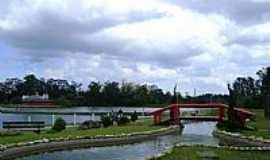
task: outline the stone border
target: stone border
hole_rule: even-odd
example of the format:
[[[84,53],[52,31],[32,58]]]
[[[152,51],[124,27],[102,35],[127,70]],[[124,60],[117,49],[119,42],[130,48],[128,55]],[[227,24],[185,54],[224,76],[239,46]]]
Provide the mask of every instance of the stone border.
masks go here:
[[[156,130],[151,131],[139,132],[128,134],[115,135],[93,136],[84,136],[70,137],[62,138],[46,139],[38,140],[31,142],[14,144],[10,145],[1,145],[0,156],[0,160],[10,159],[14,159],[20,157],[46,152],[58,151],[61,150],[81,148],[92,147],[111,146],[113,145],[130,144],[139,142],[160,136],[169,134],[175,132],[179,129],[179,126],[171,126],[173,127],[164,128]]]
[[[263,139],[263,137],[247,136],[242,135],[239,133],[233,133],[217,129],[213,131],[213,135],[218,138],[220,139],[221,143],[237,146],[244,146],[242,145],[248,146],[265,147],[270,147],[270,140],[268,139]]]
[[[177,147],[202,147],[216,149],[224,149],[232,151],[270,151],[270,147],[242,147],[226,146],[211,145],[195,144],[177,144],[174,146],[170,147],[165,150],[167,151],[165,151],[160,154],[159,154],[156,156],[149,158],[151,160],[157,159],[162,157],[168,154],[171,154],[174,148]]]

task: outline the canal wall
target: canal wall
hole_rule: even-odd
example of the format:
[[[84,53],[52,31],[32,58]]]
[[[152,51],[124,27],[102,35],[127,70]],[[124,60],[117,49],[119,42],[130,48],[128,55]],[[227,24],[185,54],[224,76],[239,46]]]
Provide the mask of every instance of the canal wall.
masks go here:
[[[237,151],[246,152],[253,151],[262,152],[266,151],[268,152],[270,151],[270,147],[244,147],[226,146],[215,146],[211,145],[193,144],[175,144],[177,145],[168,148],[163,152],[162,153],[152,157],[153,158],[147,159],[150,160],[154,160],[159,159],[167,155],[172,154],[174,148],[185,148],[189,147],[191,148],[198,147],[202,147],[210,149],[216,149],[220,150]]]
[[[261,147],[270,147],[270,140],[266,139],[261,138],[263,137],[248,136],[250,137],[244,136],[238,133],[234,133],[223,131],[217,129],[213,131],[213,136],[219,138],[220,145],[232,146],[241,147]]]
[[[38,140],[33,142],[29,142],[24,144],[18,144],[11,146],[2,146],[0,150],[0,160],[4,160],[13,159],[34,154],[39,154],[39,153],[56,151],[63,150],[80,148],[95,147],[99,147],[116,145],[129,144],[135,143],[152,139],[158,136],[166,135],[174,133],[179,131],[179,126],[174,126],[170,127],[152,131],[142,132],[129,134],[115,135],[98,136],[92,137],[78,137],[71,139],[67,138],[49,139]]]

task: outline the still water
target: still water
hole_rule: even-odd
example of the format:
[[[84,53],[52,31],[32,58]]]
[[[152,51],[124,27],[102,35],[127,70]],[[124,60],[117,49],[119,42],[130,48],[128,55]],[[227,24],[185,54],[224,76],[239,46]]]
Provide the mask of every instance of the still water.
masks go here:
[[[174,145],[178,143],[189,144],[205,144],[218,145],[218,139],[214,138],[211,133],[215,127],[215,122],[201,122],[197,123],[186,124],[184,129],[181,134],[179,130],[179,132],[171,135],[161,136],[151,140],[139,143],[128,145],[117,146],[101,147],[95,147],[86,149],[82,149],[70,151],[61,151],[30,156],[19,159],[17,160],[87,160],[85,159],[92,160],[143,160],[156,155],[164,151],[169,147]]]
[[[150,115],[150,113],[158,109],[159,108],[139,107],[82,107],[60,108],[4,108],[0,106],[0,130],[2,127],[2,122],[7,121],[41,121],[45,122],[46,125],[51,125],[53,124],[55,119],[59,117],[61,117],[69,124],[74,124],[74,123],[78,124],[83,122],[87,120],[100,120],[100,115],[103,114],[107,114],[111,112],[117,112],[121,110],[125,113],[130,114],[134,112],[135,111],[140,115]],[[194,109],[184,109],[181,111],[191,111]],[[76,116],[73,115],[76,114]]]
[[[111,112],[117,112],[121,110],[126,113],[132,113],[135,111],[140,115],[148,115],[153,111],[157,109],[158,108],[140,107],[81,107],[59,108],[5,108],[0,106],[0,130],[2,127],[2,122],[7,121],[41,121],[45,122],[46,125],[51,125],[53,124],[55,119],[59,117],[62,117],[68,124],[81,123],[87,120],[99,120],[101,114],[107,114]],[[74,118],[74,114],[76,114],[75,116]]]
[[[5,121],[41,121],[45,122],[46,125],[51,125],[55,122],[53,122],[56,118],[61,117],[69,124],[73,124],[74,122],[74,116],[72,115],[55,115],[53,119],[53,115],[43,114],[28,114],[10,113],[0,113],[0,130],[2,127],[2,123]],[[90,115],[76,115],[76,124],[81,123],[92,118]],[[100,118],[100,116],[95,116],[95,120],[99,120]]]

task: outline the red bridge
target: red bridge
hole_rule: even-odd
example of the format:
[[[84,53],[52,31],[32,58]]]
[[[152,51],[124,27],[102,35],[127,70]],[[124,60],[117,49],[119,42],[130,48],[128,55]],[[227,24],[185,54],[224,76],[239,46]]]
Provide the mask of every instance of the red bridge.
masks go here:
[[[154,125],[158,125],[159,124],[166,121],[169,121],[173,124],[179,124],[181,119],[182,120],[191,120],[210,121],[214,121],[223,122],[225,118],[225,109],[228,108],[228,105],[222,104],[216,104],[210,103],[212,104],[172,104],[165,107],[156,111],[152,112]],[[216,109],[218,112],[218,116],[190,116],[188,117],[180,116],[180,110],[184,108],[203,109]],[[244,125],[247,118],[248,119],[255,120],[256,114],[240,108],[234,108],[234,109],[238,114],[240,118],[241,124]],[[166,112],[169,112],[168,116],[170,117],[166,119],[163,117],[166,117]]]

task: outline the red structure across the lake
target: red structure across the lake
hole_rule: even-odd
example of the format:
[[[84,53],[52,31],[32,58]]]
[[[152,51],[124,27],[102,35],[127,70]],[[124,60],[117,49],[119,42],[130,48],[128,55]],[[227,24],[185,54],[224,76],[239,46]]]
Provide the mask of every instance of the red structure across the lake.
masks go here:
[[[152,112],[154,125],[160,124],[161,123],[168,120],[163,119],[163,114],[167,111],[169,111],[169,117],[170,115],[169,121],[173,124],[179,124],[181,119],[182,120],[202,120],[202,121],[206,120],[222,122],[224,121],[225,113],[225,109],[228,108],[228,105],[216,103],[214,103],[209,104],[172,104]],[[217,109],[218,111],[218,116],[213,117],[205,116],[199,116],[181,117],[180,114],[180,110],[184,108],[203,109],[208,109],[206,108],[213,109]],[[242,126],[243,124],[244,126],[246,119],[250,119],[255,120],[256,114],[240,108],[234,108],[234,110],[238,112]]]
[[[45,102],[39,101],[41,102],[35,101],[37,102],[33,101],[28,101],[30,102],[24,102],[20,105],[30,106],[34,107],[35,106],[44,106],[48,107],[49,106],[53,106],[54,104],[53,103],[49,101]]]
[[[49,100],[49,95],[47,94],[40,95],[37,93],[34,95],[26,95],[22,96],[22,103],[18,106],[21,107],[55,107],[54,103],[52,102],[54,101]]]

